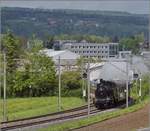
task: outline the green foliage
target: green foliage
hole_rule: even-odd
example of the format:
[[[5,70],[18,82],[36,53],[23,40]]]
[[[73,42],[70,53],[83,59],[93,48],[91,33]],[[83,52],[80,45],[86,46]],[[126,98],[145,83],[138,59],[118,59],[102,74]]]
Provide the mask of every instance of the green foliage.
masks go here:
[[[135,54],[139,53],[140,49],[139,51],[139,44],[142,42],[144,42],[144,34],[142,33],[143,34],[136,35],[129,38],[124,38],[120,40],[120,45],[123,50],[125,49],[126,50],[130,50],[133,51],[131,52]]]
[[[92,35],[103,36],[101,37],[107,36],[113,38],[114,36],[118,36],[118,38],[121,38],[130,36],[144,32],[144,37],[145,35],[147,39],[148,37],[148,29],[149,19],[148,15],[133,14],[122,12],[101,11],[97,11],[65,10],[49,10],[22,8],[18,8],[14,7],[16,8],[3,8],[1,9],[2,25],[2,33],[6,33],[7,29],[11,29],[16,35],[24,36],[25,37],[30,38],[33,33],[35,33],[37,37],[44,39],[46,38],[47,34],[52,35],[59,35],[63,34],[76,35]]]
[[[24,64],[24,70],[18,70],[15,75],[14,85],[13,92],[15,92],[16,96],[41,96],[54,95],[57,86],[56,81],[55,71],[54,64],[50,58],[44,55],[37,52],[36,53],[32,52],[33,53],[27,53],[27,58]]]
[[[11,32],[7,32],[6,36],[5,34],[4,37],[2,39],[2,51],[5,52],[7,61],[7,72],[10,73],[11,73],[16,70],[17,66],[16,60],[15,59],[19,58],[20,48],[19,41]]]
[[[145,98],[150,95],[149,94],[150,88],[149,90],[150,86],[150,74],[148,75],[143,76],[141,84],[142,85],[141,89],[142,87],[142,99],[146,99]]]
[[[43,42],[35,37],[35,36],[34,34],[27,44],[28,48],[27,46],[29,52],[33,52],[36,53],[43,48]]]
[[[54,41],[54,37],[53,36],[49,36],[47,39],[47,40],[44,41],[44,47],[49,48],[47,49],[52,49],[53,47]]]
[[[63,73],[61,77],[62,77],[62,92],[64,96],[81,96],[81,76],[80,72],[74,71],[67,71]]]
[[[6,79],[8,94],[9,95],[11,94],[14,83],[13,82],[15,75],[15,73],[18,67],[19,66],[18,61],[21,57],[23,55],[19,54],[22,52],[22,54],[23,54],[18,38],[16,37],[9,31],[10,32],[6,32],[8,33],[2,37],[2,53],[6,52],[5,53],[6,57],[6,75],[7,81]]]
[[[52,95],[56,94],[57,83],[55,68],[52,59],[41,53],[40,52],[40,51],[43,47],[42,41],[39,40],[34,37],[29,41],[28,49],[24,51],[21,50],[20,44],[18,39],[9,32],[3,37],[2,42],[2,46],[3,52],[4,50],[6,54],[7,70],[7,76],[6,74],[7,82],[7,92],[8,96],[12,97],[17,96],[17,97],[26,96],[41,96]]]
[[[139,97],[140,83],[140,82],[138,79],[136,83],[136,80],[133,84],[133,87],[131,89],[131,97],[135,100],[137,101],[135,102],[139,102],[140,99],[143,100],[148,96],[149,96],[149,75],[145,75],[142,77],[141,86],[141,92],[142,90],[141,95],[143,96]]]
[[[79,42],[83,40],[86,40],[87,42],[94,43],[107,43],[111,41],[112,40],[108,37],[104,36],[104,37],[96,35],[76,35],[64,34],[60,34],[62,35],[57,35],[55,36],[55,40],[59,40],[57,39],[62,40],[77,40]]]

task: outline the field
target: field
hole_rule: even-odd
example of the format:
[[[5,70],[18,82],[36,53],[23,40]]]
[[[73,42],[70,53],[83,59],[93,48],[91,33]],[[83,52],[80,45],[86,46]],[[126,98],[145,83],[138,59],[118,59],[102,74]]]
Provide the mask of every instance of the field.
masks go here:
[[[16,119],[29,117],[34,116],[50,113],[59,111],[58,110],[58,98],[56,97],[39,97],[37,98],[20,98],[8,99],[7,102],[7,114],[8,120],[12,120]],[[85,103],[82,99],[74,97],[63,97],[62,100],[62,110],[64,110],[80,106]],[[3,110],[2,105],[2,100],[0,100],[1,105],[0,112],[0,122],[2,119]]]

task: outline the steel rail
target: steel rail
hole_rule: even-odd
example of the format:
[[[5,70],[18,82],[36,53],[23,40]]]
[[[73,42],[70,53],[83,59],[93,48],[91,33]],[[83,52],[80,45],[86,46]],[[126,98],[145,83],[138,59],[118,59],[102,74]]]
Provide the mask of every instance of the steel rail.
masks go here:
[[[74,116],[78,116],[80,114],[84,112],[86,114],[88,113],[83,111],[87,109],[87,105],[85,105],[77,108],[76,108],[68,110],[55,113],[39,116],[28,118],[21,119],[12,121],[4,122],[1,123],[1,130],[4,131],[13,129],[23,127],[33,126],[34,125],[41,124],[49,122],[53,122],[57,120],[61,120],[61,119],[63,120],[68,118],[68,119]],[[94,105],[89,105],[92,107],[94,107]]]

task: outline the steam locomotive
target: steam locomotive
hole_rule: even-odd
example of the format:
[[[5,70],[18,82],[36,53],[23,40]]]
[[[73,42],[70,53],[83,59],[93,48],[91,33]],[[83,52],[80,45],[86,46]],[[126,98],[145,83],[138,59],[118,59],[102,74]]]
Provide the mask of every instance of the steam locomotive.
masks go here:
[[[121,102],[125,102],[126,98],[126,86],[125,82],[123,83],[124,82],[106,81],[102,79],[101,78],[100,83],[98,83],[95,91],[95,98],[93,100],[94,105],[95,103],[96,108],[100,109],[101,108],[116,106],[117,104]],[[130,96],[130,93],[129,94]]]

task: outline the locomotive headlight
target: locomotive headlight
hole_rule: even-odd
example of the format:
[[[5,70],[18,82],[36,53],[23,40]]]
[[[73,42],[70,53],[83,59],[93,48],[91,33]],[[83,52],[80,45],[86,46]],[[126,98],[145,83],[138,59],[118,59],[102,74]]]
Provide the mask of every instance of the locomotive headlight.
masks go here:
[[[105,99],[108,101],[111,99],[108,97]]]

